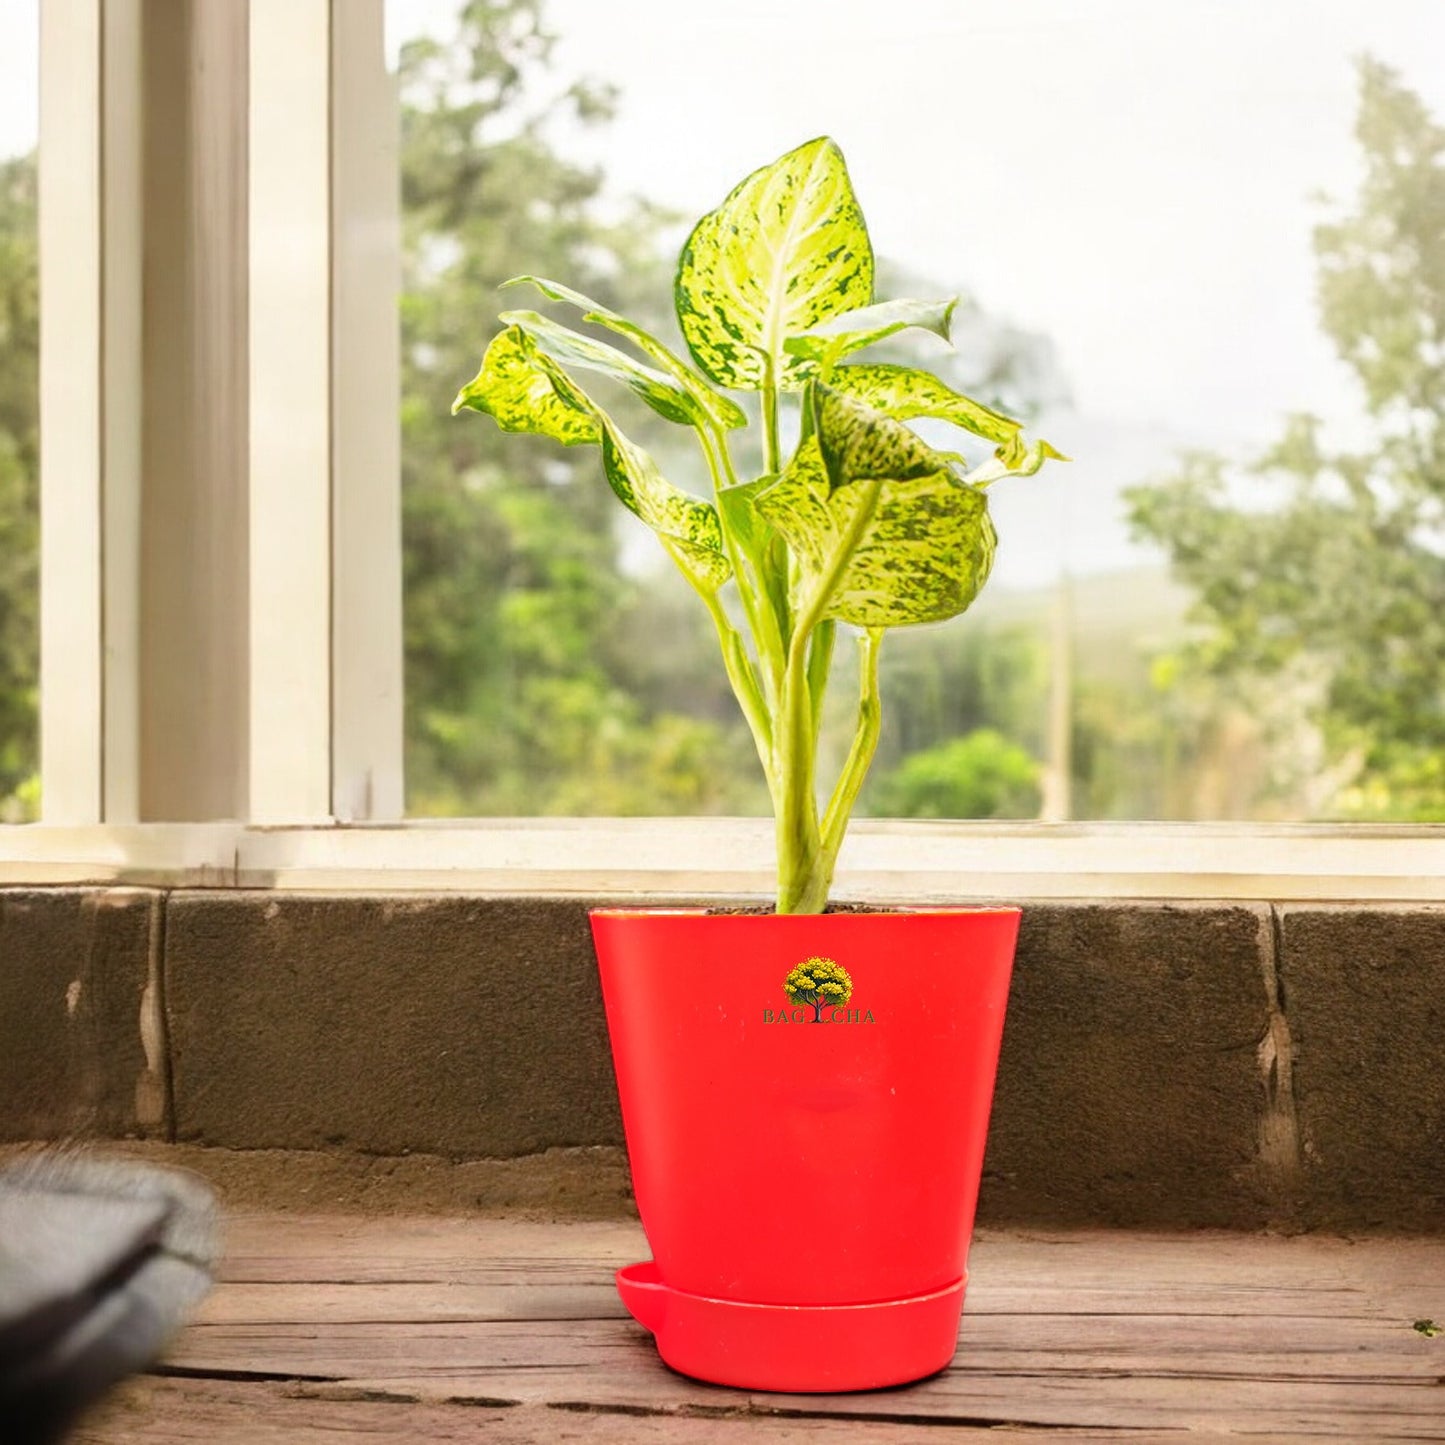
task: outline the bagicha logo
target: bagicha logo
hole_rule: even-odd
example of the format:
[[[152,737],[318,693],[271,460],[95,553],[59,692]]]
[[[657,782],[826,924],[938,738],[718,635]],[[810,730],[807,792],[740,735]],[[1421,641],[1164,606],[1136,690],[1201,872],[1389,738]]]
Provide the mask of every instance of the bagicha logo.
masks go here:
[[[813,955],[795,966],[784,979],[783,990],[793,1009],[763,1009],[763,1023],[875,1023],[871,1009],[848,1009],[847,1005],[853,993],[852,979],[846,970],[832,959]]]

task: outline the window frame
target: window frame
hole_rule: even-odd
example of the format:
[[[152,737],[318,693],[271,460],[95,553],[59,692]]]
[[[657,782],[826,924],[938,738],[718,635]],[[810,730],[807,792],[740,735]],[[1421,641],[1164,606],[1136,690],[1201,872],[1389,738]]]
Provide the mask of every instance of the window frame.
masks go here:
[[[160,10],[139,0],[58,0],[41,8],[42,820],[59,825],[122,825],[153,817],[299,823],[398,818],[403,810],[399,436],[383,422],[395,394],[399,355],[384,268],[399,256],[395,138],[383,49],[382,0],[240,0],[224,6],[181,0]],[[182,139],[158,156],[156,135]]]
[[[273,827],[227,823],[66,826],[40,824],[0,828],[0,885],[99,884],[169,887],[262,888],[329,892],[404,891],[696,899],[712,896],[766,898],[774,891],[772,820],[761,818],[502,818],[481,820]],[[843,848],[834,893],[837,898],[878,903],[957,903],[980,900],[1139,899],[1445,903],[1445,826],[966,823],[862,819],[855,823]]]

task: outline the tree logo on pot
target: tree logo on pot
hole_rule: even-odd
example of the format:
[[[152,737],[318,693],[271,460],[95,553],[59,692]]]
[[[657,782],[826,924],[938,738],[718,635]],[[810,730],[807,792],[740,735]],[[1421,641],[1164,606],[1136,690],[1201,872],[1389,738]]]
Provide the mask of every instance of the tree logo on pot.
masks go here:
[[[794,1008],[777,1010],[764,1008],[763,1023],[813,1022],[854,1023],[875,1023],[872,1011],[845,1008],[853,993],[852,979],[846,970],[833,959],[813,955],[795,966],[784,979],[783,991]],[[806,1011],[810,1006],[813,1012],[810,1019]]]

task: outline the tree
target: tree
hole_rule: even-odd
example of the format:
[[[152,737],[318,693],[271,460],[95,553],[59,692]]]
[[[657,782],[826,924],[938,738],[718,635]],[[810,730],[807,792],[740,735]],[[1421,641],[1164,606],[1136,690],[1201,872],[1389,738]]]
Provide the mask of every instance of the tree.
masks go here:
[[[495,287],[519,270],[558,276],[664,335],[676,326],[671,310],[655,309],[670,294],[671,259],[660,246],[667,215],[641,201],[602,220],[602,176],[568,163],[547,137],[561,114],[602,126],[611,115],[611,93],[586,84],[539,104],[552,47],[540,0],[473,0],[463,8],[455,40],[409,44],[401,61],[404,242],[403,385],[408,795],[411,811],[433,813],[755,812],[766,808],[766,792],[745,730],[717,662],[711,624],[670,570],[641,574],[623,569],[618,543],[626,527],[592,457],[514,447],[491,428],[458,427],[448,416],[451,399],[487,344],[478,319],[493,315]],[[955,316],[961,354],[943,361],[954,384],[1027,408],[1060,389],[1049,347],[1039,336],[1000,326],[967,300]],[[626,426],[685,487],[697,464],[669,427],[640,408]],[[944,294],[948,288],[910,279],[917,295]]]
[[[1361,62],[1357,135],[1366,168],[1354,208],[1317,227],[1314,240],[1321,324],[1359,384],[1369,425],[1365,446],[1334,447],[1317,415],[1294,415],[1267,454],[1239,468],[1214,453],[1189,456],[1175,479],[1132,492],[1129,515],[1139,535],[1164,544],[1177,575],[1197,590],[1196,618],[1208,629],[1187,660],[1245,702],[1292,697],[1318,730],[1326,762],[1343,782],[1319,808],[1332,814],[1410,819],[1445,818],[1445,320],[1445,132],[1391,69],[1371,60]]]
[[[1027,750],[993,729],[979,729],[907,756],[898,767],[880,779],[874,795],[874,810],[885,816],[970,819],[1038,817],[1041,800],[1039,762]]]
[[[853,992],[851,977],[843,967],[831,959],[815,956],[805,960],[790,971],[783,984],[784,993],[793,1005],[811,1006],[814,1010],[813,1022],[821,1022],[821,1008],[826,1005],[841,1007],[847,1004]]]
[[[567,162],[548,140],[548,129],[562,114],[596,125],[609,117],[613,98],[604,88],[578,83],[557,99],[533,101],[553,48],[538,0],[471,0],[461,10],[454,42],[412,41],[401,58],[403,240],[403,474],[407,751],[410,808],[431,813],[726,811],[747,795],[751,772],[714,766],[743,732],[739,721],[712,722],[649,708],[628,690],[628,654],[637,651],[633,603],[638,586],[621,568],[614,502],[591,457],[547,456],[512,446],[491,429],[458,426],[449,416],[452,398],[484,349],[497,286],[521,269],[568,277],[607,304],[639,313],[639,296],[667,293],[658,240],[663,214],[639,201],[612,220],[599,219],[602,176]]]
[[[34,155],[0,162],[0,553],[0,823],[33,817],[38,799],[38,563],[39,557],[38,316],[37,185]]]

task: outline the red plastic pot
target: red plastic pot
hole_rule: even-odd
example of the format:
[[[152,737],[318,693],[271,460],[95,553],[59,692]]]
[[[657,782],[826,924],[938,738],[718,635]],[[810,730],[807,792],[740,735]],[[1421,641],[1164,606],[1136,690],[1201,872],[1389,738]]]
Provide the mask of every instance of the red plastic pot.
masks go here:
[[[655,1335],[663,1361],[685,1374],[729,1386],[782,1391],[854,1391],[917,1380],[946,1366],[953,1356],[1019,914],[1017,909],[951,909],[882,914],[740,915],[607,909],[591,913],[637,1203],[654,1259],[618,1272],[618,1290],[631,1313]],[[842,966],[851,989],[845,1003],[797,1004],[783,990],[795,966],[820,957]]]

